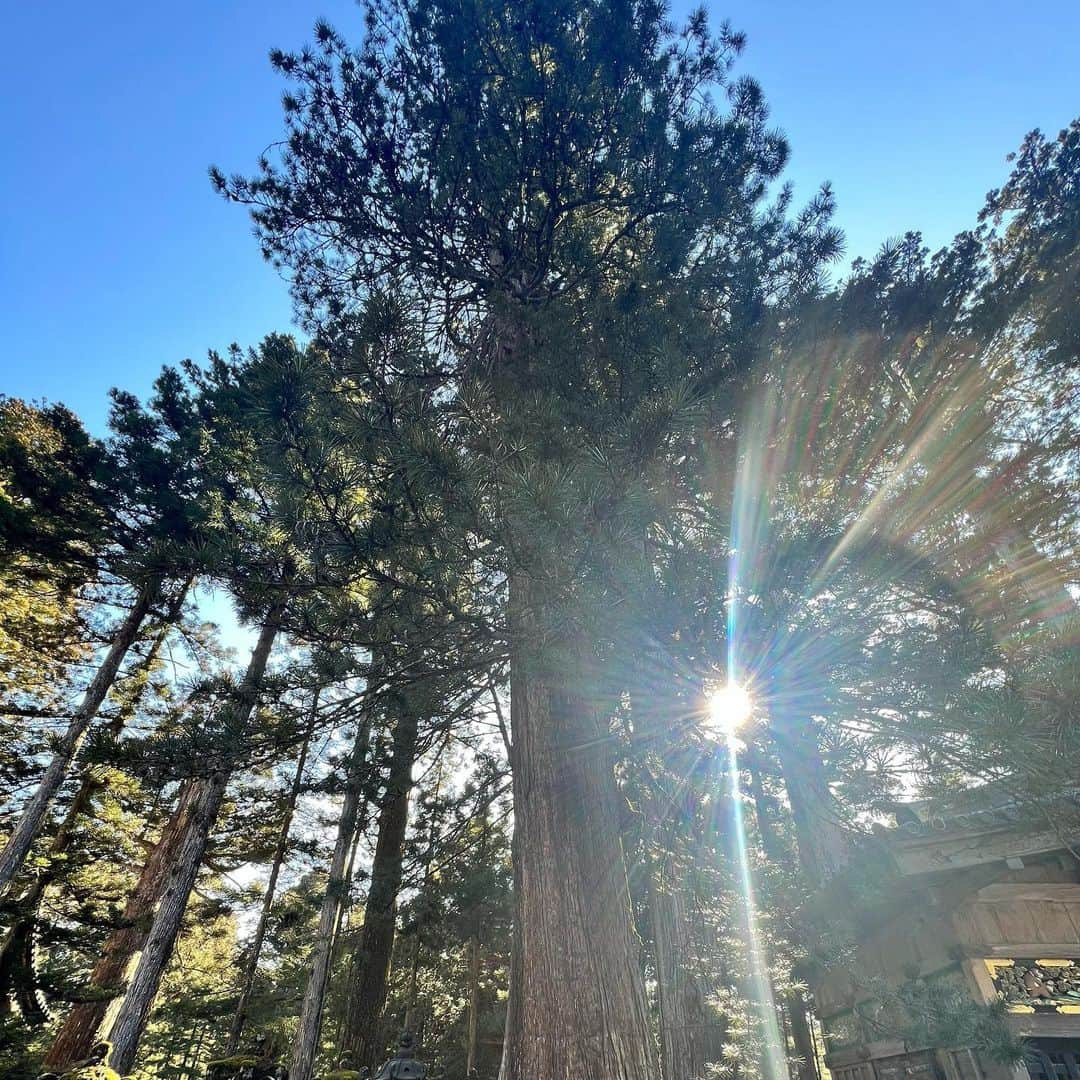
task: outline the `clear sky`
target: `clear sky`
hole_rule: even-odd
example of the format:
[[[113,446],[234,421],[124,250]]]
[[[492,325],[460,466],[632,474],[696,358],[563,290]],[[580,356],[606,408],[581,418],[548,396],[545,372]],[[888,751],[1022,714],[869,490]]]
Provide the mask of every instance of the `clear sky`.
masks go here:
[[[212,194],[205,173],[212,162],[229,171],[250,171],[258,154],[281,134],[280,83],[265,60],[271,46],[295,47],[310,38],[314,19],[322,14],[355,39],[362,21],[352,0],[187,0],[183,5],[121,0],[98,4],[60,0],[12,3],[5,6],[3,147],[0,151],[0,294],[5,342],[0,365],[0,393],[65,401],[100,431],[112,384],[145,392],[160,365],[236,341],[246,345],[291,324],[287,289],[259,256],[245,213]],[[819,0],[709,0],[712,12],[750,34],[739,70],[757,77],[794,149],[789,176],[805,197],[824,179],[833,181],[850,256],[871,254],[883,239],[919,227],[935,247],[972,222],[985,192],[1005,176],[1004,157],[1032,126],[1055,132],[1080,110],[1080,5],[1073,0],[934,0]]]

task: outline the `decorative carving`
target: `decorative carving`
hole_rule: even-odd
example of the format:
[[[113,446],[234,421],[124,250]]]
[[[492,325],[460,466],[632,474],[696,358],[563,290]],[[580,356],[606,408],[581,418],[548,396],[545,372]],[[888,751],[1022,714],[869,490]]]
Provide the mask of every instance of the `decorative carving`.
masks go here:
[[[1053,1012],[1063,1014],[1080,1014],[1080,962],[1070,959],[1009,959],[985,959],[985,963],[998,996],[1013,1013]]]

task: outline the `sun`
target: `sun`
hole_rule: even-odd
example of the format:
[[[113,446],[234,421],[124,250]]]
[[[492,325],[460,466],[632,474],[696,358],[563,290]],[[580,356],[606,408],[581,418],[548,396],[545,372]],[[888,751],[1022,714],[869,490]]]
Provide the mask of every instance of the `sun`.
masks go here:
[[[746,688],[734,682],[729,682],[714,690],[708,697],[708,713],[707,726],[715,733],[729,739],[750,719],[753,708],[751,696]]]

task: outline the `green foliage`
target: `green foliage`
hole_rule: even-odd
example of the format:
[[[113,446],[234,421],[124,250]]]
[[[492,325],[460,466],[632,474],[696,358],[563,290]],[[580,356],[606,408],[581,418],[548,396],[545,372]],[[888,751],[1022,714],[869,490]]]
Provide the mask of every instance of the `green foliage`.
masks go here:
[[[876,982],[871,986],[875,993],[875,1017],[871,1022],[879,1036],[901,1038],[907,1045],[923,1047],[972,1047],[991,1061],[1005,1065],[1017,1065],[1023,1058],[1023,1042],[1009,1028],[1006,1015],[1007,1009],[1004,1001],[987,1004],[973,1000],[967,987],[944,979],[918,980],[895,983]],[[888,1015],[897,1019],[893,1025],[881,1019]]]
[[[223,193],[251,207],[263,252],[288,272],[311,345],[285,335],[163,371],[147,403],[116,390],[108,440],[93,440],[67,409],[0,400],[0,636],[4,790],[17,793],[112,621],[108,603],[148,581],[162,583],[159,608],[193,580],[227,591],[247,624],[281,612],[291,661],[278,663],[249,722],[238,723],[239,680],[216,643],[166,611],[168,668],[143,639],[81,764],[94,786],[61,843],[34,853],[42,888],[29,906],[46,959],[27,979],[58,1003],[78,996],[180,780],[224,768],[231,786],[143,1045],[142,1074],[178,1078],[220,1052],[238,992],[239,931],[260,892],[224,879],[273,857],[292,756],[308,733],[316,747],[257,968],[247,1025],[283,1047],[295,1034],[343,776],[341,738],[364,709],[374,718],[362,824],[328,991],[322,1050],[328,1059],[352,985],[347,949],[358,927],[395,718],[417,717],[420,796],[404,849],[393,968],[381,1036],[419,1017],[426,1056],[449,1076],[463,1076],[472,1002],[478,1009],[480,1075],[493,1077],[505,1016],[513,902],[504,715],[510,658],[587,701],[590,727],[570,734],[605,743],[626,815],[611,872],[626,873],[650,977],[659,978],[657,874],[685,900],[681,969],[718,1041],[709,1051],[712,1070],[730,1076],[762,1049],[733,858],[733,780],[747,781],[747,832],[773,986],[791,989],[805,960],[850,961],[851,928],[887,902],[894,883],[867,849],[847,879],[849,909],[808,944],[804,902],[821,877],[805,868],[813,834],[793,792],[809,773],[836,829],[857,835],[911,792],[942,798],[992,779],[1033,813],[1059,814],[1075,767],[1078,402],[1076,287],[1080,253],[1080,121],[1052,140],[1033,132],[972,230],[933,256],[911,231],[834,283],[823,275],[841,247],[826,187],[800,212],[776,184],[788,156],[756,84],[733,73],[743,37],[694,13],[678,32],[655,0],[370,0],[358,49],[320,23],[313,49],[272,57],[287,80],[286,138],[251,179],[213,177]],[[875,986],[873,1024],[918,1045],[976,1046],[1003,1063],[1018,1059],[998,1008],[977,1006],[951,984],[931,981]],[[701,732],[703,690],[732,658],[751,684],[761,722],[747,728],[739,778]],[[9,1019],[8,1073],[22,1076],[43,1042]],[[506,594],[526,579],[527,630]],[[308,722],[311,688],[326,693]]]

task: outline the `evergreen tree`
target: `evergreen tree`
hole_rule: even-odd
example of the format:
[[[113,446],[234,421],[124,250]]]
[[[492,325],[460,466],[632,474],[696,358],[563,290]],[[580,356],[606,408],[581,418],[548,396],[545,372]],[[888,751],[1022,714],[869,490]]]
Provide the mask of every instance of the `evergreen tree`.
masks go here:
[[[753,327],[774,273],[802,281],[837,244],[821,202],[794,228],[758,203],[787,156],[784,142],[767,130],[761,94],[748,80],[730,84],[730,114],[703,100],[712,87],[723,87],[741,39],[728,32],[715,39],[699,16],[677,37],[656,5],[437,3],[370,5],[366,43],[354,52],[323,25],[316,52],[276,55],[275,64],[300,87],[287,100],[289,135],[281,161],[253,181],[216,179],[232,197],[252,204],[266,253],[288,266],[303,315],[314,323],[352,311],[365,290],[392,282],[429,305],[479,458],[489,517],[474,524],[501,546],[508,591],[514,777],[523,798],[515,815],[517,935],[506,1058],[508,1078],[568,1070],[622,1077],[652,1076],[654,1058],[622,864],[612,757],[586,686],[592,674],[573,581],[549,580],[551,563],[587,561],[590,530],[618,530],[629,492],[615,482],[596,500],[574,469],[635,415],[654,409],[650,441],[633,448],[639,476],[672,419],[669,392],[679,377],[689,397],[706,391],[725,367],[754,355]],[[739,324],[738,356],[714,347],[701,370],[690,359],[660,382],[654,369],[608,381],[605,323],[627,310],[639,325],[696,309]],[[551,525],[568,521],[577,551]]]

